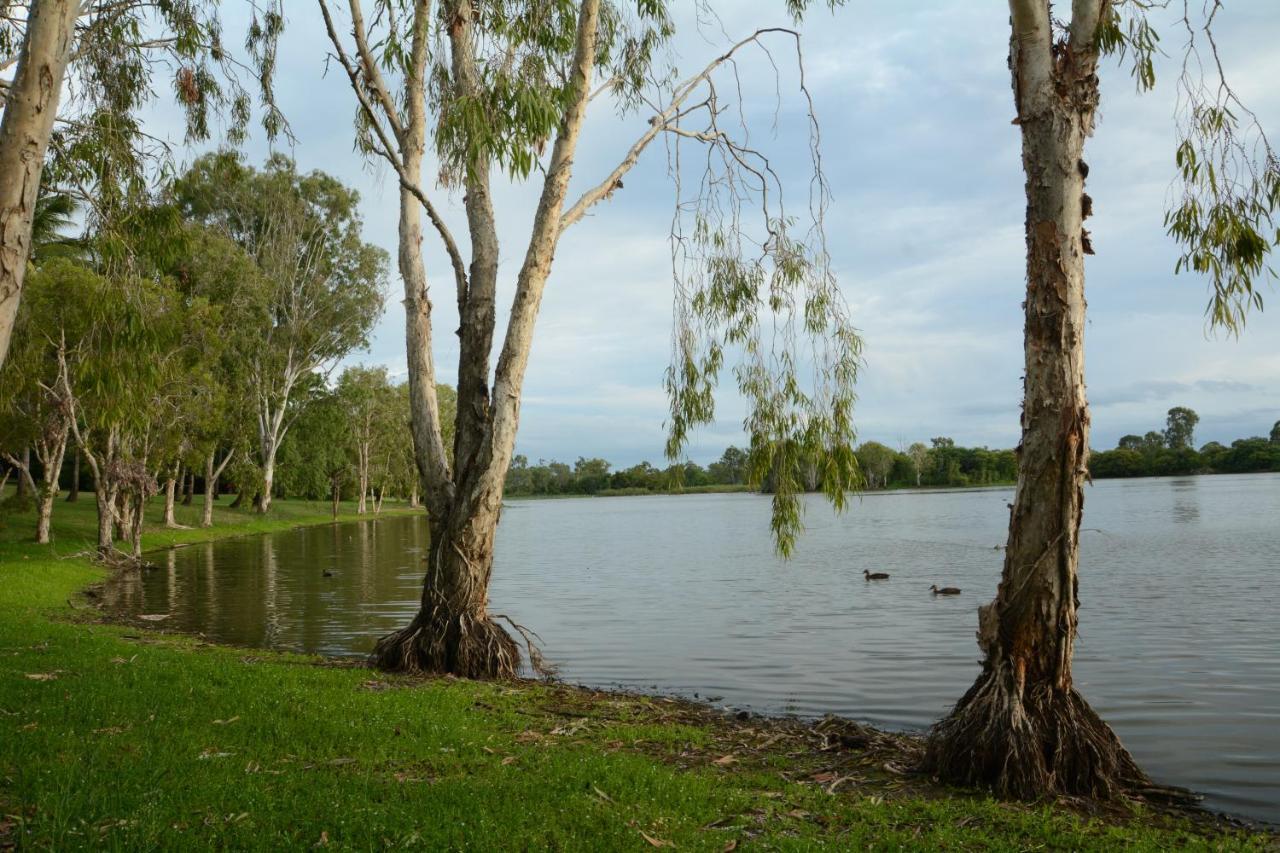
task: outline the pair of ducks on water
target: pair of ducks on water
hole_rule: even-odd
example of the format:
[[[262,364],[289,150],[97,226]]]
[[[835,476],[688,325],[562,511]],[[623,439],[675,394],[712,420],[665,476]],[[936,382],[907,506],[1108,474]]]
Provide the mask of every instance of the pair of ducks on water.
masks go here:
[[[958,595],[963,591],[959,588],[953,587],[940,587],[933,585],[929,588],[933,595]],[[866,581],[885,580],[889,579],[889,574],[881,572],[877,572],[873,573],[864,569],[864,577]]]

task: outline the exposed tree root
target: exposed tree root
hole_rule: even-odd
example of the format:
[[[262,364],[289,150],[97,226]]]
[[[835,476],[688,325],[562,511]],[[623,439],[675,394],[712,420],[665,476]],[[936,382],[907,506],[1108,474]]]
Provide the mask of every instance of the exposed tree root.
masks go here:
[[[153,563],[113,547],[109,549],[98,549],[91,553],[85,552],[74,556],[89,556],[94,562],[111,569],[118,571],[136,571],[159,568]]]
[[[1162,789],[1152,783],[1114,734],[1073,687],[1063,691],[1046,684],[1028,684],[1020,695],[1007,665],[989,668],[929,735],[923,769],[946,782],[991,789],[1001,796],[1024,799],[1063,795],[1109,800],[1124,797],[1150,797],[1159,790],[1167,800],[1176,798],[1177,789]]]
[[[514,639],[499,625],[485,613],[447,614],[440,608],[429,614],[420,612],[410,625],[379,640],[370,657],[370,663],[379,669],[410,674],[449,674],[464,678],[483,679],[507,679],[517,677],[520,665],[519,649]]]

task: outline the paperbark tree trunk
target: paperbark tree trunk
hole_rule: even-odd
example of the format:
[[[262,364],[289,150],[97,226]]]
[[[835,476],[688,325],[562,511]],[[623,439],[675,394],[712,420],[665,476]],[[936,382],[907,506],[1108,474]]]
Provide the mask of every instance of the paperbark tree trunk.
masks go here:
[[[357,514],[365,514],[367,510],[367,496],[369,489],[369,446],[367,442],[361,441],[358,445],[358,489],[359,493],[357,510]]]
[[[995,600],[980,608],[978,638],[986,659],[978,680],[930,735],[925,767],[947,781],[990,787],[1006,797],[1037,798],[1056,793],[1108,797],[1149,782],[1126,750],[1073,685],[1071,665],[1077,628],[1079,538],[1088,455],[1089,415],[1085,393],[1083,334],[1085,330],[1084,255],[1092,252],[1083,226],[1085,165],[1081,155],[1098,107],[1097,26],[1105,7],[1102,0],[1075,0],[1069,43],[1052,46],[1048,4],[1040,0],[1012,0],[1014,34],[1010,51],[1026,181],[1026,234],[1025,371],[1021,442],[1018,451],[1018,478],[1001,581]]]
[[[28,264],[33,216],[45,158],[72,47],[76,17],[81,5],[80,0],[42,0],[31,4],[13,81],[6,91],[3,119],[0,123],[0,368],[5,364]]]
[[[103,483],[95,484],[95,495],[98,519],[97,549],[100,556],[105,556],[113,550],[115,520],[116,490],[113,485]]]
[[[141,493],[129,497],[128,502],[130,513],[127,536],[131,544],[131,555],[135,563],[141,563],[142,549],[141,540],[145,517],[146,495]]]
[[[217,481],[227,466],[235,456],[235,452],[228,452],[220,463],[215,466],[216,450],[209,453],[205,461],[204,490],[204,497],[201,526],[207,528],[212,526],[213,505],[217,497]],[[192,477],[194,481],[194,472]]]
[[[176,492],[178,480],[177,476],[170,476],[165,483],[165,498],[163,519],[163,523],[166,528],[174,528],[178,527],[176,520],[175,514]]]
[[[278,446],[277,442],[272,438],[265,447],[262,468],[262,483],[261,490],[254,504],[255,510],[260,514],[265,514],[269,512],[273,496],[274,471]]]
[[[59,490],[59,477],[70,433],[70,423],[64,420],[59,428],[50,436],[46,436],[39,445],[38,456],[42,465],[42,478],[37,490],[37,521],[36,542],[42,544],[46,544],[51,541],[51,519],[54,502]]]
[[[599,0],[585,0],[580,9],[567,105],[554,144],[525,257],[518,275],[512,310],[490,400],[487,379],[493,329],[493,285],[496,278],[498,246],[488,194],[487,163],[469,171],[466,200],[472,247],[470,289],[458,295],[462,320],[455,455],[456,472],[449,478],[447,461],[439,451],[438,411],[413,409],[415,441],[426,488],[431,542],[420,610],[408,627],[380,639],[371,658],[381,668],[413,672],[443,672],[471,678],[514,677],[521,659],[515,641],[488,613],[488,593],[504,481],[514,448],[522,384],[532,342],[533,330],[561,227],[564,201],[589,96],[600,10]],[[449,7],[449,35],[455,82],[464,96],[476,71],[471,50],[471,6],[462,2]],[[418,301],[420,326],[416,330],[410,310],[410,365],[430,365],[429,308],[424,291],[409,296]],[[402,208],[401,257],[421,264],[420,248],[405,245],[406,213]],[[424,448],[418,446],[419,432],[433,432]],[[411,94],[408,103],[421,110],[418,97]],[[414,353],[415,343],[428,351]]]
[[[193,503],[196,477],[194,471],[188,471],[182,479],[184,486],[184,492],[182,501],[182,505],[189,506]]]

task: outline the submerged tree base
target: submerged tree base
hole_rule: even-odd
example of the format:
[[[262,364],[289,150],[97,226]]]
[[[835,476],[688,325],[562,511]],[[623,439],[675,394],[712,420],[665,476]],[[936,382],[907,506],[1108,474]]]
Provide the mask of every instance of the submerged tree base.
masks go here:
[[[1001,796],[1027,800],[1056,795],[1085,796],[1104,801],[1132,795],[1148,795],[1158,790],[1107,725],[1073,687],[1062,690],[1047,684],[1032,684],[1019,691],[1013,672],[1006,666],[986,670],[948,715],[935,726],[928,739],[923,769],[945,782],[992,789]],[[1162,798],[1169,799],[1176,789],[1166,789]]]
[[[385,671],[413,674],[445,674],[474,679],[506,679],[518,677],[521,657],[517,643],[504,629],[485,613],[444,614],[438,611],[430,614],[420,612],[407,627],[381,638],[370,655],[370,664]]]

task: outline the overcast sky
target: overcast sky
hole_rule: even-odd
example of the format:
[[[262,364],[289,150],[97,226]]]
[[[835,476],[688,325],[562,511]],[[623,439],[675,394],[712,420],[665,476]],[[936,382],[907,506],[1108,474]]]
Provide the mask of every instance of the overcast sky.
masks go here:
[[[1007,4],[959,0],[889,4],[856,0],[834,14],[813,12],[803,25],[805,61],[819,119],[833,200],[827,224],[836,273],[867,346],[857,411],[859,438],[898,445],[945,434],[964,444],[1011,447],[1018,437],[1023,289],[1022,179],[1007,67]],[[1254,318],[1241,340],[1205,335],[1206,281],[1173,272],[1177,251],[1161,225],[1174,167],[1172,60],[1181,54],[1182,34],[1163,21],[1168,60],[1157,92],[1137,97],[1125,68],[1105,65],[1100,128],[1088,148],[1094,255],[1088,262],[1087,366],[1095,448],[1112,448],[1120,435],[1160,428],[1168,407],[1187,404],[1201,414],[1196,442],[1265,434],[1280,415],[1280,306]],[[518,450],[533,459],[602,456],[619,466],[662,457],[666,401],[661,382],[668,357],[672,291],[667,239],[672,198],[665,154],[655,146],[613,200],[568,234],[557,251],[527,377]],[[298,140],[291,152],[303,169],[323,169],[360,189],[366,238],[395,254],[397,196],[391,174],[363,163],[351,148],[353,96],[335,68],[325,75],[326,36],[309,0],[291,0],[278,74],[279,100]],[[1280,137],[1279,3],[1274,0],[1233,0],[1220,15],[1220,37],[1232,81],[1274,137]],[[807,157],[803,112],[793,74],[783,73],[778,128],[771,130],[776,94],[771,73],[758,55],[745,74],[747,113],[761,147],[798,174]],[[621,120],[602,102],[591,116],[578,153],[575,188],[598,181],[645,126],[643,116]],[[495,183],[502,244],[500,321],[504,320],[530,221],[535,189]],[[457,361],[452,283],[442,252],[428,244],[441,381],[451,381]],[[350,359],[405,372],[401,282],[394,276],[386,311],[369,350]],[[705,463],[742,438],[739,401],[725,394],[718,423],[695,434],[689,456]],[[786,23],[782,0],[735,0],[720,5],[729,35],[740,36],[759,26]],[[699,68],[723,46],[723,35],[687,27],[674,46],[681,69]],[[460,235],[462,200],[437,193]],[[250,157],[260,159],[269,149],[260,138],[249,144]]]

